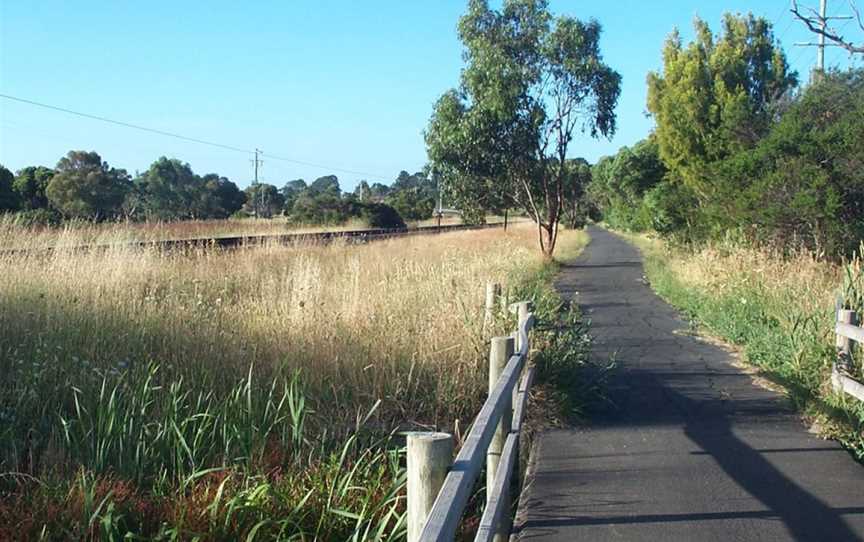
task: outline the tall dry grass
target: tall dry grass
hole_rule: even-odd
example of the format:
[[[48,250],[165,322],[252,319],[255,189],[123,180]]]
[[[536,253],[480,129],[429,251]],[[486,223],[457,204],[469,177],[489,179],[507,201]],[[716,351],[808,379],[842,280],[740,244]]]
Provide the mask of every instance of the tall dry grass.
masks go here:
[[[96,222],[81,220],[70,220],[58,225],[32,225],[15,214],[0,214],[0,237],[3,241],[2,250],[34,248],[69,247],[87,244],[113,244],[243,236],[258,236],[369,229],[368,223],[361,219],[351,219],[342,224],[325,226],[304,225],[293,223],[287,217],[222,219],[140,222],[123,220],[103,222]],[[407,223],[409,227],[433,226],[438,223],[436,218]],[[454,225],[462,223],[459,216],[447,216],[442,219],[441,225]],[[504,221],[499,217],[489,216],[489,222]]]
[[[225,491],[239,499],[262,484],[277,492],[254,510],[263,518],[283,514],[281,527],[296,533],[343,533],[375,525],[390,534],[399,533],[399,462],[377,441],[392,430],[425,427],[451,429],[458,418],[465,427],[484,399],[486,338],[513,325],[502,317],[491,329],[482,329],[484,283],[494,281],[516,288],[542,268],[532,227],[513,227],[510,231],[490,230],[397,239],[360,246],[272,246],[230,251],[207,249],[184,254],[119,246],[99,251],[0,255],[0,458],[0,485],[12,491],[13,501],[0,501],[0,520],[38,508],[37,519],[58,528],[69,522],[87,531],[95,526],[69,518],[70,508],[45,496],[67,491],[107,498],[128,482],[149,513],[129,511],[105,520],[108,527],[152,534],[161,527],[139,523],[153,517],[186,536],[185,524],[173,514],[199,489],[215,515],[210,470],[241,469]],[[4,229],[0,244],[41,245],[37,231],[30,243],[15,230]],[[256,528],[254,517],[224,532],[227,540]],[[71,245],[82,241],[71,229],[65,234]],[[342,514],[353,505],[365,511]],[[278,484],[269,477],[279,471]]]
[[[367,224],[359,220],[351,221],[341,225],[326,227],[304,226],[293,224],[284,217],[277,217],[268,219],[258,218],[139,222],[122,220],[103,222],[96,222],[81,220],[68,220],[59,225],[33,225],[13,214],[0,215],[0,236],[5,250],[31,248],[68,247],[89,244],[117,244],[135,242],[149,242],[176,239],[188,239],[222,237],[272,235],[369,228]]]

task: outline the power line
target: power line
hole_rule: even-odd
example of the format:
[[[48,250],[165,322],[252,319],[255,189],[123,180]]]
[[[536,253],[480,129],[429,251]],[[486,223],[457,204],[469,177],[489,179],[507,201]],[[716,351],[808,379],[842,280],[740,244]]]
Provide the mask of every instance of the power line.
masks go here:
[[[377,179],[383,180],[387,176],[371,173],[347,169],[333,167],[307,162],[282,157],[268,153],[261,152],[262,156],[267,157],[273,160],[278,160],[291,163],[328,170],[337,172],[370,177],[370,180]]]
[[[383,180],[388,176],[383,175],[307,162],[263,152],[257,149],[253,150],[245,149],[230,145],[187,136],[172,132],[147,127],[123,121],[115,120],[107,117],[86,113],[44,103],[5,94],[0,94],[0,98],[77,116],[164,136],[186,141],[246,154],[255,154],[256,168],[259,162],[258,156],[264,156],[272,159],[324,170],[368,177]]]
[[[105,117],[80,112],[56,106],[17,97],[4,94],[0,94],[0,97],[13,101],[19,102],[86,118],[100,121],[138,130],[210,146],[247,154],[251,153],[252,151],[228,145],[199,139],[165,131],[146,127],[130,123],[115,120]]]

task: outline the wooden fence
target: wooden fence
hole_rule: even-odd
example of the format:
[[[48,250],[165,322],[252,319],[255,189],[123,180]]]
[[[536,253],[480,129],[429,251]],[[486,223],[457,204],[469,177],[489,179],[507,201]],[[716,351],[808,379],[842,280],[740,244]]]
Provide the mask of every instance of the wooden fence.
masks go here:
[[[860,401],[864,401],[864,384],[851,376],[855,371],[853,366],[854,360],[853,354],[854,350],[854,342],[864,343],[864,328],[858,326],[858,315],[852,310],[837,309],[837,320],[835,329],[836,337],[837,357],[832,369],[831,379],[834,390],[838,392],[843,392],[856,398]]]
[[[408,540],[412,542],[453,541],[466,506],[485,461],[487,500],[475,541],[508,540],[511,525],[509,492],[518,460],[520,431],[531,385],[534,378],[534,367],[528,364],[530,345],[529,335],[535,320],[528,301],[510,306],[518,315],[518,327],[511,337],[496,337],[491,340],[489,363],[489,395],[474,421],[456,459],[452,461],[453,437],[445,433],[413,433],[408,436],[407,468]],[[499,288],[490,285],[487,289],[487,320]]]

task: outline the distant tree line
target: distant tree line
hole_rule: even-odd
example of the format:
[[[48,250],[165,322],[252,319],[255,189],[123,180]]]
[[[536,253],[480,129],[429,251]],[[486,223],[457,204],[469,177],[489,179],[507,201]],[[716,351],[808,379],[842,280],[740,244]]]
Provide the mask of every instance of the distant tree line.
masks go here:
[[[715,35],[702,20],[695,21],[695,40],[685,46],[676,31],[666,40],[662,72],[649,74],[648,109],[657,124],[654,132],[646,139],[594,164],[587,198],[608,223],[632,230],[653,230],[679,242],[697,242],[734,235],[746,241],[783,248],[809,248],[835,259],[856,249],[864,235],[864,71],[828,72],[798,91],[796,74],[789,70],[786,58],[767,21],[751,16],[726,16],[721,33]]]
[[[159,158],[144,172],[132,176],[125,170],[112,167],[96,152],[70,151],[53,169],[41,166],[25,167],[14,174],[0,164],[0,212],[16,212],[26,221],[46,224],[59,222],[65,219],[110,220],[114,219],[171,221],[175,220],[286,216],[297,223],[312,224],[337,224],[354,218],[364,220],[374,227],[402,227],[405,220],[420,220],[432,217],[437,197],[437,185],[423,172],[412,174],[402,171],[391,186],[361,181],[353,193],[343,192],[335,175],[321,177],[308,184],[302,179],[289,181],[281,188],[265,183],[253,183],[243,191],[229,179],[214,173],[197,175],[188,163],[164,157]]]

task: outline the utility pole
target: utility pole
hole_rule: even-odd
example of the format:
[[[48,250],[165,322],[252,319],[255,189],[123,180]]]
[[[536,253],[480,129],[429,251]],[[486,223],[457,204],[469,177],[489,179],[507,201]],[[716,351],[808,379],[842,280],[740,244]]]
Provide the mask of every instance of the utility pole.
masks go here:
[[[258,184],[259,181],[258,176],[259,164],[264,162],[259,159],[259,155],[262,151],[256,148],[254,151],[254,184]]]
[[[827,27],[827,0],[820,0],[820,14],[819,18],[820,22],[820,27],[824,34],[819,34],[819,43],[817,47],[817,64],[816,69],[820,74],[824,72],[825,50],[825,39],[824,32]]]
[[[253,205],[252,210],[257,219],[261,214],[261,211],[264,207],[264,196],[263,191],[259,187],[254,194],[253,199],[257,197],[259,201],[257,204],[253,201]],[[258,156],[263,153],[259,149],[255,148],[254,153],[254,158],[252,161],[254,165],[254,175],[253,186],[257,186],[259,183],[259,165],[263,164],[263,161]]]
[[[813,46],[817,47],[817,60],[815,69],[811,73],[811,83],[816,81],[824,74],[825,68],[825,58],[826,38],[825,34],[828,29],[828,22],[831,20],[847,20],[853,18],[850,16],[839,16],[829,17],[827,14],[827,0],[820,0],[819,14],[815,16],[815,21],[821,31],[818,35],[818,43],[809,42],[805,43],[795,43],[796,46]],[[795,4],[795,10],[797,10],[797,4]]]

